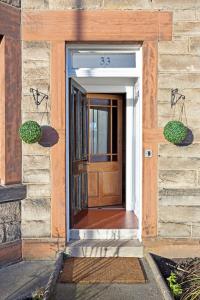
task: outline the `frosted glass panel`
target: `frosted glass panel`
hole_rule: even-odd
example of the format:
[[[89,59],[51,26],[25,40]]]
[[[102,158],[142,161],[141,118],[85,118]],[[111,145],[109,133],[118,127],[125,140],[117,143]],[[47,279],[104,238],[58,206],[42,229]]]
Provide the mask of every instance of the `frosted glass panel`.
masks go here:
[[[76,52],[77,51],[73,51],[72,54],[72,68],[76,69],[81,68],[136,68],[136,53],[112,53],[108,52],[94,53],[88,51],[88,52],[84,51],[84,52],[80,51]]]

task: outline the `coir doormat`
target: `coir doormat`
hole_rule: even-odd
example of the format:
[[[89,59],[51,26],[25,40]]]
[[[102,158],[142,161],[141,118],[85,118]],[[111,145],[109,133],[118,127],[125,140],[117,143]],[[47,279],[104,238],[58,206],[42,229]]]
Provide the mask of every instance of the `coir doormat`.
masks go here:
[[[126,284],[139,283],[145,283],[145,276],[141,267],[140,262],[137,258],[124,258],[119,257],[111,258],[90,258],[86,257],[82,258],[74,258],[67,258],[65,261],[63,271],[60,276],[59,281],[61,283],[80,283],[84,284],[99,283],[122,283]]]

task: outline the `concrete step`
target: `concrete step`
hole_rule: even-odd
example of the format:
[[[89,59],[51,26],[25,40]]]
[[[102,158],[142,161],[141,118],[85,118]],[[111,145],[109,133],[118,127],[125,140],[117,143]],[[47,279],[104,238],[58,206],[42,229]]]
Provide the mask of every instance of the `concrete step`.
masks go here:
[[[70,239],[75,240],[93,239],[98,240],[98,239],[103,240],[109,239],[110,240],[126,240],[137,239],[138,235],[138,230],[136,229],[71,229],[70,232]]]
[[[109,239],[103,240],[96,240],[92,239],[94,240],[71,240],[66,247],[66,254],[68,254],[74,257],[139,257],[143,257],[143,247],[141,243],[137,240],[107,240]]]

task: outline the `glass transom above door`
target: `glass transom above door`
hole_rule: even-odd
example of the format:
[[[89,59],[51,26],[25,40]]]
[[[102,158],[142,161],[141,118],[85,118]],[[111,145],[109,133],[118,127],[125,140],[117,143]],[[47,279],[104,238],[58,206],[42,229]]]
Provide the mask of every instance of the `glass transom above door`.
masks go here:
[[[123,47],[123,49],[116,50],[104,49],[80,49],[68,48],[68,69],[69,77],[137,77],[139,73],[139,64],[136,62],[140,61],[138,58],[141,53],[140,48],[134,49]]]
[[[136,62],[135,53],[127,53],[105,52],[95,52],[95,53],[83,51],[73,51],[72,54],[72,67],[73,69],[86,68],[135,68],[136,66]]]

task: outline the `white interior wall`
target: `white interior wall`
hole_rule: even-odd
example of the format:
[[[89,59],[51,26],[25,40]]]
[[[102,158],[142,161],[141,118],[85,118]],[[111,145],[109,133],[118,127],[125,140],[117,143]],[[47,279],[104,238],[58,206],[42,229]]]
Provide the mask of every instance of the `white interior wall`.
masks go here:
[[[126,93],[126,202],[126,211],[134,211],[139,218],[139,209],[140,205],[138,204],[139,199],[136,195],[135,188],[135,172],[136,158],[135,154],[136,142],[135,128],[136,124],[135,119],[135,104],[134,93],[135,89],[134,86],[137,79],[131,78],[88,78],[90,77],[84,78],[73,78],[89,93]]]

